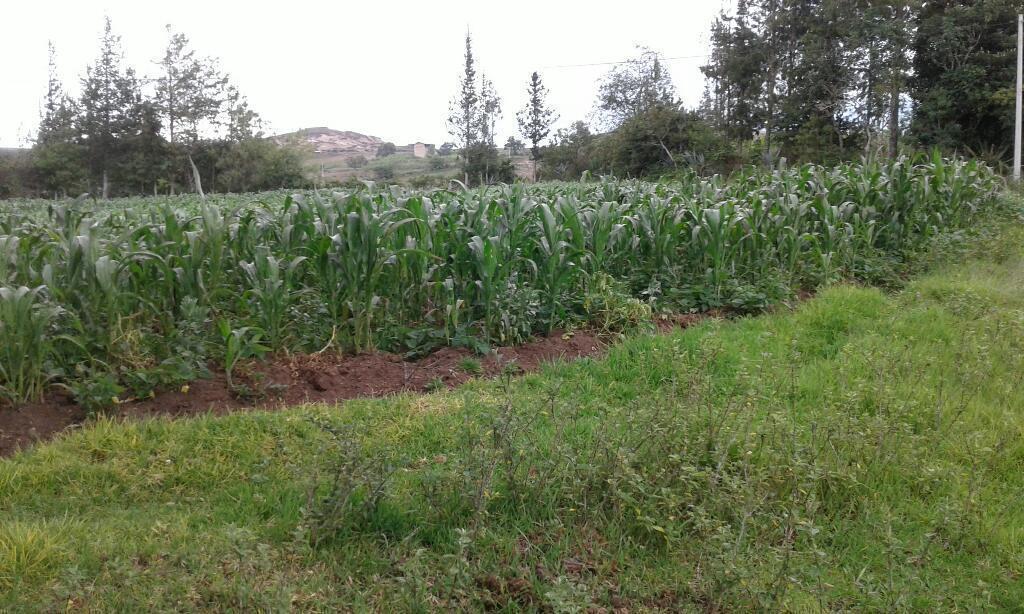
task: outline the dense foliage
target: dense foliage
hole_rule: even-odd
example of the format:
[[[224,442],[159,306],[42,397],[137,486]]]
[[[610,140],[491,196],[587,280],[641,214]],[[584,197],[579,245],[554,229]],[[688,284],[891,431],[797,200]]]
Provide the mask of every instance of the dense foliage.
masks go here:
[[[377,347],[423,351],[446,344],[514,343],[558,326],[599,317],[589,296],[613,286],[623,303],[642,301],[657,310],[758,309],[838,277],[890,280],[902,257],[940,230],[968,225],[989,201],[998,181],[982,164],[934,157],[828,167],[810,165],[740,173],[732,179],[687,177],[671,183],[608,180],[592,183],[491,187],[462,192],[407,192],[397,188],[199,200],[194,198],[62,203],[6,202],[0,228],[0,391],[15,402],[35,398],[51,382],[69,386],[77,398],[108,400],[126,386],[136,395],[201,374],[211,358],[230,368],[237,360],[271,351],[362,350]]]
[[[723,12],[711,30],[712,54],[703,69],[709,81],[703,113],[725,137],[740,141],[758,140],[761,149],[770,155],[822,162],[855,156],[864,151],[897,154],[901,141],[952,151],[970,151],[997,161],[1011,157],[1016,18],[1021,8],[1019,0],[890,0],[883,2],[812,0],[739,0],[731,11]]]
[[[124,63],[120,37],[114,33],[108,17],[101,37],[97,59],[86,67],[77,97],[67,93],[57,74],[56,50],[51,43],[48,87],[41,106],[41,116],[33,148],[0,170],[0,195],[74,196],[86,192],[103,198],[136,194],[217,191],[246,191],[305,186],[302,150],[294,144],[263,138],[261,120],[222,71],[216,59],[197,56],[185,35],[168,30],[168,43],[164,57],[158,62],[159,74],[144,79]]]

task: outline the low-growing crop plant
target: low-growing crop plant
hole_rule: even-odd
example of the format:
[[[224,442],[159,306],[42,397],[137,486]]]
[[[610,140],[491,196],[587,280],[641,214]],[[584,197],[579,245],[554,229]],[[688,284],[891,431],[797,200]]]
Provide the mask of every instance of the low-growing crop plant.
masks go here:
[[[589,281],[583,303],[586,319],[604,334],[621,334],[635,332],[642,329],[652,327],[652,309],[650,305],[629,295],[626,291],[624,285],[605,273],[596,273]]]
[[[459,360],[459,369],[464,372],[471,375],[479,375],[483,373],[483,366],[479,360],[471,357],[465,357]]]
[[[98,414],[110,409],[122,402],[121,396],[124,391],[116,376],[101,369],[83,369],[79,375],[65,386],[77,404],[84,409],[91,415]]]
[[[224,319],[219,322],[219,329],[224,345],[224,367],[228,388],[235,388],[232,376],[234,370],[239,361],[262,356],[269,348],[261,344],[262,331],[249,327],[233,328],[228,320]]]

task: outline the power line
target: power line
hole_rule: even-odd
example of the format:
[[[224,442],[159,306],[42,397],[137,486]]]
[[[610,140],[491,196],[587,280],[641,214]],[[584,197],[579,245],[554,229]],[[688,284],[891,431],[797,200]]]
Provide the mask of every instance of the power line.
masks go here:
[[[603,66],[623,64],[633,60],[622,60],[620,61],[602,62],[578,64],[554,65],[542,67],[544,69],[557,69],[582,67]],[[711,56],[708,54],[701,54],[699,55],[673,56],[658,59],[665,61],[679,60],[696,59],[705,59]]]

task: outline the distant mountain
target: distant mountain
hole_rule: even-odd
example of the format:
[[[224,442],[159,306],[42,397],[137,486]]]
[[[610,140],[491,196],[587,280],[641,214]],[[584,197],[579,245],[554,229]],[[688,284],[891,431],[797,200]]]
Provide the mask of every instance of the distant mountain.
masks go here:
[[[298,139],[309,144],[318,157],[353,157],[359,155],[369,158],[375,157],[378,148],[384,141],[378,137],[367,135],[351,131],[341,131],[323,127],[314,127],[272,137],[276,142],[283,142]]]
[[[8,148],[0,147],[0,156],[15,156],[23,154],[28,153],[29,149],[19,148]]]

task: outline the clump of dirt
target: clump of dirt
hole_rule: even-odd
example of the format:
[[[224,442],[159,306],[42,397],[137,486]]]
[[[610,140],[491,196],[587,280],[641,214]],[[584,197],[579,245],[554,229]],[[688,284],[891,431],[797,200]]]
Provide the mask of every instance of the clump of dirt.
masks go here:
[[[655,316],[654,320],[656,328],[660,332],[670,332],[676,328],[684,329],[708,317],[720,317],[720,313],[716,312],[701,313],[669,314]]]

